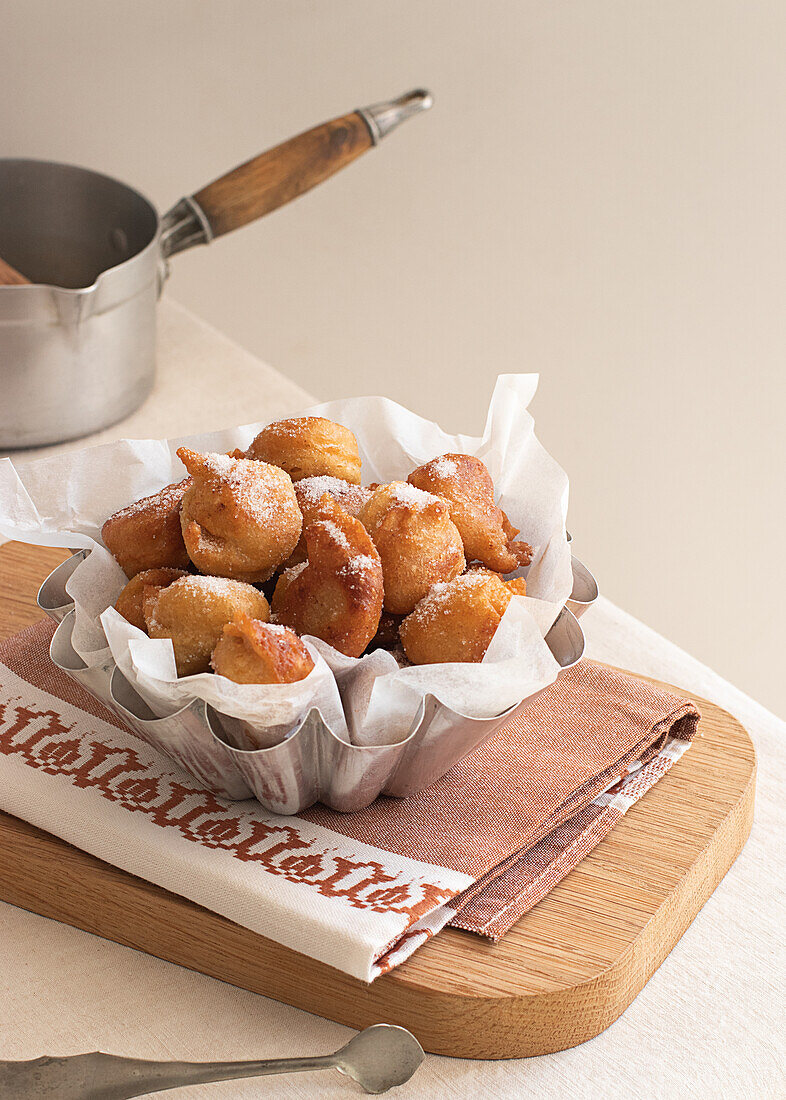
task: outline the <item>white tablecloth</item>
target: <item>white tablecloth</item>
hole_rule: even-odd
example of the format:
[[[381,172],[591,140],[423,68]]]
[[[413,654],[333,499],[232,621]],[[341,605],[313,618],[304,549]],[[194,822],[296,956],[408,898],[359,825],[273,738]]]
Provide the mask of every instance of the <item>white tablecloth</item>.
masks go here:
[[[669,681],[713,700],[736,715],[751,732],[757,748],[759,768],[756,820],[748,845],[693,924],[627,1012],[600,1037],[573,1050],[529,1060],[481,1062],[429,1057],[412,1081],[394,1094],[402,1099],[538,1097],[543,1100],[578,1094],[585,1098],[768,1098],[786,1096],[784,875],[786,858],[784,755],[786,728],[777,718],[707,668],[603,598],[583,620],[591,656]],[[0,1058],[27,1058],[100,1049],[139,1057],[196,1060],[257,1058],[327,1052],[341,1045],[352,1033],[346,1028],[7,905],[0,905]],[[290,413],[313,401],[305,392],[173,303],[162,304],[158,384],[148,403],[128,420],[95,438],[175,435]],[[172,1098],[275,1098],[346,1097],[359,1094],[356,1086],[334,1074],[312,1074],[201,1086],[168,1092]]]

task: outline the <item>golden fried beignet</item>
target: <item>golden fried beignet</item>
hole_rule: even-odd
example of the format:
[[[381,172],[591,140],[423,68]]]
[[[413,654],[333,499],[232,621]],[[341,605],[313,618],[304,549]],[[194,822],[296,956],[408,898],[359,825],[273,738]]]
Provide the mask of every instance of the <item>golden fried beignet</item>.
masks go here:
[[[450,516],[450,504],[434,495],[420,490],[404,482],[394,482],[377,489],[371,499],[361,510],[358,517],[367,529],[380,555],[384,577],[384,606],[386,611],[400,615],[408,614],[436,583],[448,581],[462,572],[466,566],[461,537]]]
[[[192,476],[193,483],[184,496],[181,507],[181,524],[184,541],[191,560],[204,573],[252,582],[263,582],[290,556],[300,538],[302,519],[290,477],[278,466],[216,454],[199,454],[186,448],[180,448],[177,453]]]
[[[372,495],[372,490],[344,480],[326,475],[305,478],[295,483],[294,490],[303,519],[303,532],[297,547],[287,562],[287,567],[306,560],[307,554],[304,534],[306,527],[317,519],[321,499],[326,493],[336,500],[348,515],[357,516],[361,508]]]
[[[327,475],[359,485],[361,478],[361,464],[356,437],[345,427],[322,417],[299,417],[270,423],[253,440],[246,453],[247,457],[280,466],[297,482],[305,478]]]
[[[503,581],[510,592],[515,595],[526,596],[527,592],[526,587],[526,579],[523,577],[518,577]]]
[[[192,481],[187,478],[180,482],[167,486],[157,493],[142,499],[117,512],[107,519],[102,528],[102,540],[130,579],[143,570],[163,567],[186,569],[190,565],[182,534],[180,520],[181,501]]]
[[[181,569],[161,567],[142,571],[135,575],[125,586],[115,604],[116,610],[130,623],[143,631],[147,629],[143,612],[144,599],[150,598],[151,591],[156,597],[159,591],[187,573]]]
[[[287,627],[240,615],[233,621],[224,626],[222,635],[212,653],[211,664],[214,672],[238,683],[263,684],[291,683],[305,678],[314,667],[314,661],[302,641]]]
[[[409,475],[408,482],[421,489],[439,495],[450,503],[451,518],[461,534],[467,561],[477,560],[492,569],[502,573],[507,573],[530,563],[533,549],[526,543],[513,541],[519,531],[512,526],[505,513],[494,503],[494,485],[487,468],[477,457],[460,454],[446,454],[419,467]]]
[[[284,572],[279,579],[273,597],[272,606],[275,619],[300,634],[308,634],[323,639],[344,655],[359,657],[376,633],[382,609],[383,595],[383,578],[380,558],[367,532],[359,520],[347,514],[327,493],[322,499],[317,519],[305,529],[308,560]]]
[[[232,579],[209,576],[187,576],[179,579],[159,591],[152,599],[144,599],[143,607],[148,633],[151,638],[171,638],[173,645],[178,676],[209,671],[211,655],[221,636],[225,625],[242,614],[265,621],[269,616],[269,605],[263,594],[249,584]]]
[[[406,655],[413,664],[453,662],[478,662],[482,660],[513,594],[498,576],[489,572],[478,570],[465,573],[446,584],[436,585],[401,624],[399,634]]]
[[[469,574],[478,572],[498,578],[513,595],[527,596],[526,579],[522,576],[509,578],[485,567],[480,565],[471,565],[468,570]]]

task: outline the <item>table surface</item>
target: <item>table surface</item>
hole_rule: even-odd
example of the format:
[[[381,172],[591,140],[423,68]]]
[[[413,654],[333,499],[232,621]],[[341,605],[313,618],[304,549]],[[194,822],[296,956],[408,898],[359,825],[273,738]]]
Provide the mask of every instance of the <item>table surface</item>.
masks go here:
[[[786,1095],[783,976],[786,960],[782,899],[786,789],[781,761],[786,725],[715,673],[603,598],[583,620],[590,656],[677,684],[716,702],[739,717],[756,744],[759,770],[756,818],[749,843],[697,919],[626,1013],[601,1036],[573,1050],[529,1060],[476,1062],[430,1056],[413,1080],[394,1094],[402,1099],[482,1096],[492,1100],[530,1095],[546,1100],[579,1090],[586,1100],[621,1093],[630,1098],[685,1096],[743,1098]],[[352,1032],[341,1026],[0,903],[0,1058],[28,1058],[101,1049],[130,1056],[192,1060],[263,1058],[327,1052],[343,1044]],[[165,301],[160,310],[159,380],[149,401],[126,421],[88,440],[66,445],[70,448],[124,436],[166,437],[294,413],[314,400],[306,392],[174,303]],[[311,1074],[194,1087],[166,1093],[173,1098],[277,1098],[344,1097],[358,1094],[357,1088],[337,1075]],[[58,448],[16,456],[25,460]]]

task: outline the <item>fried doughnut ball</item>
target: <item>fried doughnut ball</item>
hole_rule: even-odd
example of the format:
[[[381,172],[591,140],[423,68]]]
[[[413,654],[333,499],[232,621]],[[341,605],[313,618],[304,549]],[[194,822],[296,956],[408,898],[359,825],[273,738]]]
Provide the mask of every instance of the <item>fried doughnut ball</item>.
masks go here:
[[[421,489],[438,495],[449,502],[451,517],[461,535],[467,560],[477,560],[492,569],[506,574],[531,562],[532,549],[527,543],[513,541],[519,530],[512,526],[505,513],[494,503],[494,485],[487,468],[477,457],[460,454],[446,454],[419,467],[409,475],[408,482]]]
[[[526,579],[522,576],[503,581],[510,592],[515,595],[526,596],[527,592],[526,587]]]
[[[231,579],[209,576],[185,576],[162,589],[152,598],[144,600],[143,609],[148,632],[151,638],[171,638],[173,645],[178,676],[209,671],[211,655],[221,637],[224,626],[242,614],[265,621],[269,616],[269,605],[263,594],[249,584]]]
[[[361,481],[361,462],[356,438],[348,428],[324,418],[308,416],[277,421],[268,425],[253,440],[246,453],[248,458],[259,460],[282,467],[296,483],[305,478],[326,475],[357,484]]]
[[[361,508],[372,495],[372,490],[344,480],[326,475],[305,478],[295,483],[294,490],[303,519],[303,533],[309,524],[317,519],[321,499],[326,493],[336,500],[348,515],[357,516]],[[287,562],[287,567],[294,565],[306,560],[307,555],[304,532],[295,550]]]
[[[238,683],[257,684],[291,683],[305,678],[314,667],[314,661],[302,641],[287,627],[240,615],[225,627],[212,655],[211,664],[214,672]]]
[[[337,502],[326,493],[321,502],[317,520],[305,529],[308,560],[282,573],[273,595],[272,606],[275,619],[299,633],[319,637],[347,656],[357,657],[361,655],[377,631],[383,603],[383,575],[379,555],[361,522],[345,512]]]
[[[495,577],[504,583],[507,589],[514,595],[526,596],[527,592],[526,584],[526,580],[523,576],[508,578],[492,570],[480,565],[473,565],[468,569],[468,573],[481,573]]]
[[[401,624],[399,634],[406,655],[413,664],[453,662],[481,662],[513,594],[510,588],[495,574],[481,570],[467,572],[446,584],[437,585]]]
[[[125,586],[115,604],[116,610],[130,623],[143,631],[147,629],[143,612],[144,599],[150,598],[151,593],[156,596],[160,590],[179,578],[187,575],[183,569],[161,567],[142,571],[135,575]]]
[[[102,540],[130,579],[143,570],[165,567],[185,569],[190,565],[182,534],[180,520],[181,501],[191,483],[190,477],[176,484],[168,485],[157,493],[142,499],[115,513],[107,519],[102,528]]]
[[[465,560],[461,537],[450,516],[449,504],[435,495],[419,490],[404,482],[394,482],[377,489],[358,517],[367,529],[379,553],[382,563],[385,593],[384,606],[386,611],[400,615],[408,614],[436,583],[449,581],[465,569]]]
[[[192,476],[193,483],[184,496],[181,508],[182,534],[191,560],[201,572],[252,582],[263,582],[290,556],[300,538],[302,519],[289,475],[276,466],[218,454],[199,454],[186,448],[180,448],[177,453]]]

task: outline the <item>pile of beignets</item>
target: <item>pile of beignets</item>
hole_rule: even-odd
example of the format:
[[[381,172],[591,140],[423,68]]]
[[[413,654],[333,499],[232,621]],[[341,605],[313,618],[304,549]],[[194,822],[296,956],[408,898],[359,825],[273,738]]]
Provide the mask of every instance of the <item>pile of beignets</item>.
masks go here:
[[[211,671],[240,683],[272,684],[299,681],[313,669],[313,660],[300,635],[316,636],[351,658],[381,647],[400,653],[412,664],[481,661],[512,596],[526,594],[524,577],[505,578],[530,562],[532,552],[494,500],[494,484],[484,464],[473,456],[447,453],[413,470],[406,481],[362,486],[358,441],[348,428],[321,417],[302,417],[272,422],[257,435],[246,451],[201,454],[183,446],[177,452],[189,476],[113,514],[102,527],[103,541],[129,578],[115,606],[128,621],[154,638],[171,638],[178,676]]]

